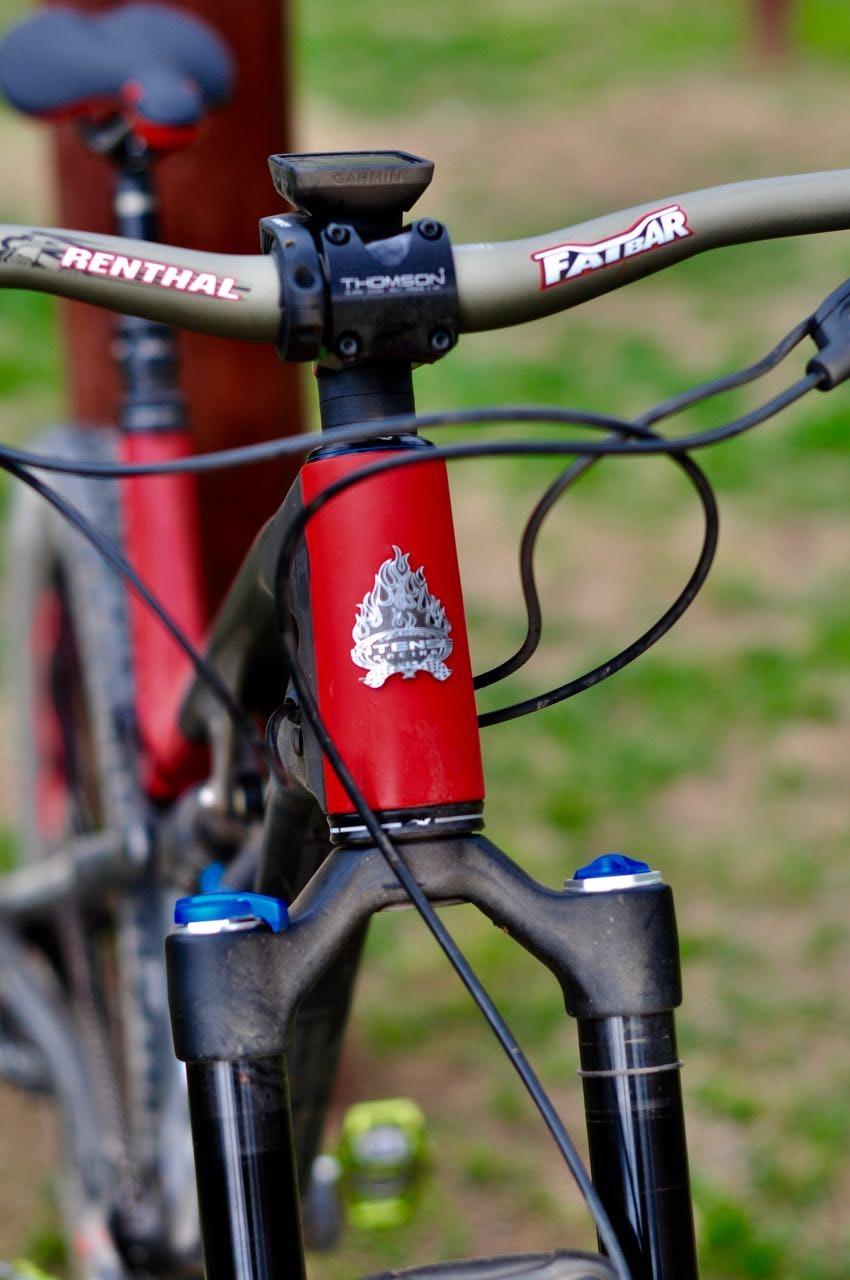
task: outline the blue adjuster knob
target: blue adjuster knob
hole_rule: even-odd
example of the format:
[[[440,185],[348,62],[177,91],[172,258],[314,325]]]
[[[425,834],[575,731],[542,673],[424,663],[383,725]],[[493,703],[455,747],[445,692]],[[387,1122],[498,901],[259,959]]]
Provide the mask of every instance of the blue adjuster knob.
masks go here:
[[[588,864],[576,870],[573,875],[573,880],[584,880],[605,877],[643,874],[651,871],[651,867],[647,863],[619,853],[607,853],[597,857]]]
[[[284,931],[288,925],[288,915],[285,903],[281,900],[271,896],[247,892],[222,891],[204,893],[178,899],[174,908],[174,920],[176,925],[252,918],[267,924],[275,932]]]

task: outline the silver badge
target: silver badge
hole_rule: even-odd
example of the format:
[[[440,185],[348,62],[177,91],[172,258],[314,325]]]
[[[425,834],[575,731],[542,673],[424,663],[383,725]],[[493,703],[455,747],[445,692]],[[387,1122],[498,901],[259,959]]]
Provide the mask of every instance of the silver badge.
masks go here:
[[[394,557],[385,561],[378,570],[373,588],[358,606],[352,637],[355,643],[351,656],[355,664],[367,670],[367,675],[360,680],[371,688],[380,688],[391,675],[401,674],[404,679],[411,679],[419,671],[428,672],[440,681],[446,680],[452,672],[444,663],[452,651],[451,626],[441,602],[429,592],[423,566],[414,572],[409,567],[409,555],[393,545]]]

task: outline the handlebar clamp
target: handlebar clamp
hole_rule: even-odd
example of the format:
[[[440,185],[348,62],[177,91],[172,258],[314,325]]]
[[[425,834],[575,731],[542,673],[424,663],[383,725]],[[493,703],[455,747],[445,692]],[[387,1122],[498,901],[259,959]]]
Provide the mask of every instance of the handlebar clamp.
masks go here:
[[[320,232],[320,246],[328,280],[329,318],[326,334],[326,364],[338,367],[373,359],[391,359],[431,364],[456,346],[458,330],[458,301],[454,267],[448,235],[441,223],[425,217],[387,238],[364,240],[356,226],[333,222]]]
[[[456,346],[458,331],[458,296],[449,236],[441,223],[426,217],[385,238],[365,240],[355,226],[336,222],[323,227],[314,238],[308,215],[286,214],[261,220],[262,249],[275,255],[281,282],[282,324],[277,346],[281,359],[298,361],[319,359],[325,367],[341,367],[372,360],[399,360],[417,364],[434,362]]]
[[[276,346],[281,359],[287,361],[307,361],[317,359],[322,350],[326,304],[323,274],[318,252],[305,215],[287,214],[263,218],[260,223],[262,252],[273,255],[276,261],[281,289],[280,303],[282,319]]]
[[[280,273],[284,319],[278,349],[283,359],[295,360],[320,358],[324,367],[337,368],[375,360],[432,363],[457,344],[459,307],[452,252],[444,225],[428,217],[403,227],[403,216],[427,187],[433,171],[433,162],[399,151],[270,156],[269,165],[276,189],[298,212],[262,220],[263,250],[274,252]]]

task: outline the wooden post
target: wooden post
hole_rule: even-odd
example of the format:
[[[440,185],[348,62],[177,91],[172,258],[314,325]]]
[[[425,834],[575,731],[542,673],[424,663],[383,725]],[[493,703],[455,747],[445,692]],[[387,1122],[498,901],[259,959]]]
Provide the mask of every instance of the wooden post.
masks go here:
[[[792,11],[792,0],[754,0],[754,35],[756,52],[763,59],[774,62],[784,60],[790,52],[790,26]]]
[[[280,0],[252,0],[252,4],[234,4],[232,0],[180,0],[181,7],[208,20],[228,43],[236,58],[238,79],[230,107],[211,117],[200,139],[185,151],[162,161],[157,171],[163,241],[183,246],[223,252],[259,253],[258,220],[282,207],[268,174],[267,155],[289,148],[287,6]],[[202,451],[248,443],[298,431],[302,421],[298,371],[281,364],[271,347],[184,333],[181,337],[181,379],[198,448]],[[201,488],[202,520],[208,593],[213,606],[219,601],[260,523],[280,504],[288,481],[288,468],[278,464],[203,477]],[[117,375],[109,367],[108,355],[114,319],[107,313],[67,303],[62,312],[70,409],[75,419],[95,423],[114,422],[119,391]],[[57,128],[58,225],[110,232],[107,164],[86,153],[70,124]],[[93,11],[115,5],[113,0],[75,0],[76,6]]]

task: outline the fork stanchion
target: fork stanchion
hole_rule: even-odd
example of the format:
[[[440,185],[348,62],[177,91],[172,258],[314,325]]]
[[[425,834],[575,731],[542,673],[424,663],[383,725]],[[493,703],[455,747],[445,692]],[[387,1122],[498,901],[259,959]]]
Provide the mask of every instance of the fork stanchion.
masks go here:
[[[243,983],[243,1019],[259,1024],[268,1041],[261,1052],[240,1037],[241,1024],[233,1009],[224,1009],[223,1041],[179,1054],[185,1061],[206,1280],[303,1280],[306,1273],[300,1216],[293,1126],[285,1052],[288,1033],[277,1034],[270,1011],[258,1016]],[[215,961],[228,939],[241,938],[252,950],[266,938],[285,932],[289,923],[286,907],[279,899],[254,893],[214,892],[180,899],[175,906],[175,927],[166,946],[170,1006],[175,1029],[191,1021],[193,1011],[215,1030],[222,1011],[215,975]],[[190,981],[175,963],[175,948],[192,940],[208,944],[197,957]]]
[[[678,937],[671,903],[667,914],[658,913],[651,939],[646,929],[634,928],[632,916],[636,889],[664,888],[661,874],[642,863],[615,853],[601,856],[575,874],[565,887],[579,904],[606,903],[608,938],[621,938],[627,950],[614,954],[614,948],[602,950],[598,962],[599,982],[592,981],[571,1010],[577,1018],[583,1091],[592,1177],[627,1259],[634,1280],[697,1280],[697,1262],[678,1056],[673,1011],[680,998]],[[632,1005],[627,975],[633,971],[645,975],[647,998]],[[595,997],[604,990],[604,999],[594,1008]]]
[[[297,1280],[305,1275],[285,1057],[187,1063],[187,1078],[194,1147],[206,1280],[278,1280],[282,1275]]]
[[[592,1177],[629,1261],[634,1280],[696,1280],[697,1270],[680,1079],[672,1012],[649,1015],[580,1020],[578,1025],[582,1079]]]

